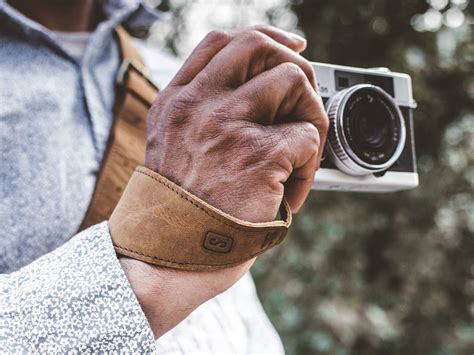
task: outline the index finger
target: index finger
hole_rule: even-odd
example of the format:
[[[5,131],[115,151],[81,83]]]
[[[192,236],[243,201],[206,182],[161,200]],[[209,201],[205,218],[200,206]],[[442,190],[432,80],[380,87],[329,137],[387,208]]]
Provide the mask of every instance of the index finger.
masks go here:
[[[225,47],[238,35],[245,32],[256,31],[263,33],[277,42],[298,53],[306,48],[306,40],[300,36],[284,31],[278,29],[274,27],[265,25],[259,25],[247,29],[234,31],[213,31],[207,34],[206,36],[194,50],[170,83],[170,86],[178,86],[185,85],[191,82],[197,74],[203,70],[216,54],[217,54]]]
[[[196,76],[195,80],[199,85],[203,83],[216,87],[237,88],[254,77],[279,65],[286,62],[292,63],[298,66],[306,75],[314,90],[317,88],[314,71],[310,63],[299,54],[264,34],[258,31],[243,32],[237,36],[224,48],[219,53],[215,55],[206,67]]]

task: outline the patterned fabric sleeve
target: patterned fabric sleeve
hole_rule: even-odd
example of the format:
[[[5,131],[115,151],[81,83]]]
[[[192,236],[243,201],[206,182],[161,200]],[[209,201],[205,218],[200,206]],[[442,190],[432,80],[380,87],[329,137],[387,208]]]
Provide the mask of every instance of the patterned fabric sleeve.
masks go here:
[[[64,245],[16,272],[6,275],[0,275],[0,353],[90,353],[119,352],[150,353],[155,351],[155,341],[149,325],[121,268],[114,251],[106,222],[88,229],[75,236]]]

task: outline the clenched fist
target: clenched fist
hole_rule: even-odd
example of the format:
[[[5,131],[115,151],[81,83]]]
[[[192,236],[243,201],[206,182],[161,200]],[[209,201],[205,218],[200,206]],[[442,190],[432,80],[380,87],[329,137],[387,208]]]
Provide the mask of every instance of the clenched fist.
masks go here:
[[[198,46],[166,89],[159,94],[149,113],[148,122],[148,134],[145,165],[212,205],[235,217],[252,222],[268,222],[275,218],[283,198],[287,199],[292,210],[298,211],[310,190],[315,172],[318,168],[328,126],[328,120],[321,100],[316,91],[316,79],[310,63],[298,54],[306,46],[303,39],[270,27],[257,27],[237,32],[211,32]],[[232,268],[209,272],[177,271],[148,265],[132,259],[122,258],[122,264],[157,337],[176,324],[202,303],[222,292],[236,282],[250,267],[254,260]]]
[[[272,28],[261,27],[236,33],[211,32],[199,45],[167,88],[160,93],[149,114],[146,165],[212,205],[238,218],[252,222],[266,222],[274,219],[284,195],[293,211],[297,211],[303,203],[310,189],[320,159],[320,145],[325,139],[328,122],[322,103],[316,91],[316,81],[311,65],[294,50],[301,49],[301,44],[285,33]]]

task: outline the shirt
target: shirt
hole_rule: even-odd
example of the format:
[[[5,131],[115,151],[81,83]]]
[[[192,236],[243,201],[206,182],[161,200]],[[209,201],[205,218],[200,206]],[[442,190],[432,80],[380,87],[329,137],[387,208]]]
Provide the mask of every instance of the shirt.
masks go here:
[[[119,54],[112,30],[123,21],[138,23],[143,6],[136,1],[129,0],[101,1],[108,18],[99,25],[89,39],[81,62],[60,42],[55,34],[19,13],[7,4],[0,1],[0,274],[0,352],[101,352],[118,351],[173,354],[194,353],[282,353],[283,349],[278,336],[265,314],[257,297],[251,276],[247,275],[229,290],[201,306],[179,325],[155,342],[148,323],[117,260],[106,223],[101,223],[75,236],[90,200],[111,126],[115,78],[119,65]],[[158,84],[163,88],[179,67],[179,63],[162,52],[153,50],[138,40],[137,45]]]

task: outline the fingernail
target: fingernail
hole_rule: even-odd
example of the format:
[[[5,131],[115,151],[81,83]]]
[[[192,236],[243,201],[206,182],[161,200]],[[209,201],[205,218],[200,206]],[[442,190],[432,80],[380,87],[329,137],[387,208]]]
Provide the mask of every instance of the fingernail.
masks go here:
[[[293,39],[300,42],[306,43],[306,39],[303,37],[299,35],[294,33],[288,32],[289,36]]]

